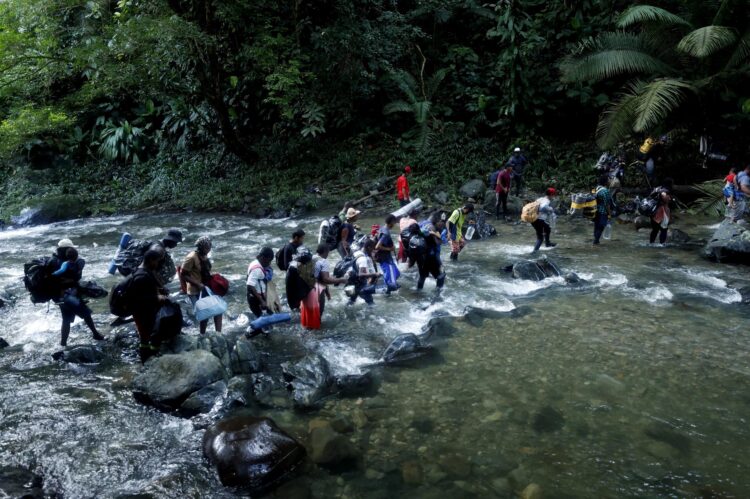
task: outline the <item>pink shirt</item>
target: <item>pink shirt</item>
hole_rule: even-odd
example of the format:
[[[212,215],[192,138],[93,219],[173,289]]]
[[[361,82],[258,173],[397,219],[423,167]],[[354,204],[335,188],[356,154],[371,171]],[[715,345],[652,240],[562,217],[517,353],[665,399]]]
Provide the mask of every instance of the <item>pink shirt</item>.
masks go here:
[[[414,219],[407,216],[400,219],[399,224],[400,231],[402,231],[409,227],[411,225],[418,222]]]

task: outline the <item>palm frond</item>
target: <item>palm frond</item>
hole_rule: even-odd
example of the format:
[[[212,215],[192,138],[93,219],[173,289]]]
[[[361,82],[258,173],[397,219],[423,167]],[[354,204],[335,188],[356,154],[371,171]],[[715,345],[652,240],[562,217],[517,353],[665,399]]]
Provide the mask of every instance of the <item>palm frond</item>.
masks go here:
[[[430,99],[436,94],[439,87],[447,75],[449,71],[446,67],[438,70],[427,80],[426,85],[427,98]]]
[[[414,111],[414,107],[410,104],[405,101],[401,100],[397,100],[387,104],[384,106],[383,111],[384,114],[391,114],[401,112],[408,112],[410,113]]]
[[[693,185],[692,188],[700,194],[701,196],[690,205],[691,210],[701,213],[715,213],[720,216],[724,215],[725,208],[725,202],[723,192],[724,181],[720,180],[712,180]]]
[[[560,65],[563,82],[599,81],[614,76],[626,74],[652,74],[661,75],[670,74],[674,71],[670,66],[653,54],[651,48],[643,37],[638,34],[619,32],[601,34],[581,44],[573,55],[566,57]]]
[[[644,23],[655,23],[668,26],[683,26],[690,27],[690,23],[685,19],[666,10],[655,6],[647,5],[637,5],[630,8],[623,13],[618,20],[617,26],[621,28],[625,28]]]
[[[604,150],[609,149],[626,137],[632,132],[633,124],[636,113],[636,107],[638,96],[636,92],[630,92],[622,95],[617,101],[613,102],[605,112],[603,112],[598,125],[596,135],[597,144]]]
[[[413,103],[419,100],[417,96],[418,92],[418,85],[416,79],[408,72],[403,70],[399,70],[392,73],[391,77],[398,87],[409,101]]]
[[[727,69],[736,68],[741,66],[746,63],[750,62],[750,29],[748,29],[739,40],[736,47],[731,55],[727,64]]]
[[[713,55],[721,50],[733,45],[737,40],[737,36],[733,28],[709,25],[692,31],[682,38],[677,47],[678,50],[694,57],[703,58]]]
[[[681,80],[675,79],[658,79],[641,86],[639,90],[635,109],[636,115],[632,130],[642,132],[650,130],[659,124],[684,101],[686,90],[694,90],[691,85]]]

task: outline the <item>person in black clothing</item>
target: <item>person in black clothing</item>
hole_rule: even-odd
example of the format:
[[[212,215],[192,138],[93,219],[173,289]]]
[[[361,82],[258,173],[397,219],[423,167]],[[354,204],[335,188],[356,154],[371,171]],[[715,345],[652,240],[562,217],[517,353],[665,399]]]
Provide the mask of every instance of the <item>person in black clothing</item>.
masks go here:
[[[106,339],[97,330],[92,318],[92,312],[85,302],[79,295],[78,284],[82,277],[82,272],[85,265],[85,260],[77,257],[63,272],[53,277],[55,286],[59,293],[59,298],[57,302],[60,307],[62,318],[60,346],[67,346],[67,342],[70,332],[70,327],[76,316],[82,318],[90,330],[95,340],[102,340]],[[59,269],[67,257],[68,249],[75,247],[70,239],[63,239],[58,244],[57,250],[50,263],[50,268]]]
[[[431,274],[436,280],[437,290],[441,290],[444,285],[446,276],[443,267],[440,256],[440,250],[442,243],[441,233],[445,223],[442,218],[440,212],[432,213],[428,223],[423,223],[422,230],[425,240],[425,252],[417,261],[419,273],[419,277],[417,285],[418,290],[422,290],[426,279]]]
[[[287,271],[290,265],[298,248],[302,246],[304,242],[305,232],[301,229],[297,229],[292,235],[292,240],[279,250],[276,256],[276,263],[280,270]]]
[[[156,250],[161,252],[163,256],[155,275],[161,286],[165,286],[172,281],[177,273],[176,267],[172,257],[168,250],[174,248],[184,240],[180,230],[174,228],[168,230],[167,234],[163,239],[152,244],[148,250]]]
[[[168,301],[168,297],[161,293],[161,285],[158,279],[158,270],[163,259],[163,254],[159,251],[151,249],[146,252],[142,266],[138,268],[134,274],[128,293],[132,301],[133,315],[140,340],[139,352],[142,363],[158,352],[158,346],[151,341],[157,313],[161,305]]]

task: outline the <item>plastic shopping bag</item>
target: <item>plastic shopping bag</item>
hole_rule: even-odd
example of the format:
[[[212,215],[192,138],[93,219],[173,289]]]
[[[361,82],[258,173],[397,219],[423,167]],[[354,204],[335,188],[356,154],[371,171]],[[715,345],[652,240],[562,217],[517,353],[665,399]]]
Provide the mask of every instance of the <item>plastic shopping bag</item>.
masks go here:
[[[197,300],[194,306],[194,313],[197,321],[201,322],[209,318],[223,314],[227,309],[227,304],[225,300],[214,294],[207,286],[204,289],[208,295],[202,297]]]

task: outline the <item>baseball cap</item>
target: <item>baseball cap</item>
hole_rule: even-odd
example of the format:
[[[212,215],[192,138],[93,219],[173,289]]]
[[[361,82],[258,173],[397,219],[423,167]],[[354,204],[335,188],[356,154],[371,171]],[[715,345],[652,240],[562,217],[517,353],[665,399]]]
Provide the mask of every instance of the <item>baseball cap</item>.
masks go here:
[[[514,150],[514,152],[521,152],[521,151],[520,147],[515,147]]]
[[[411,173],[411,168],[408,164],[406,167],[405,165],[404,172],[407,173]]]
[[[163,238],[166,240],[170,240],[176,243],[179,243],[183,241],[183,237],[181,231],[173,228],[168,230],[167,235]]]
[[[551,187],[546,190],[546,195],[551,196],[553,196],[557,195],[557,192],[555,188]]]
[[[60,248],[75,248],[75,247],[73,243],[70,239],[66,238],[59,240],[57,247]]]

